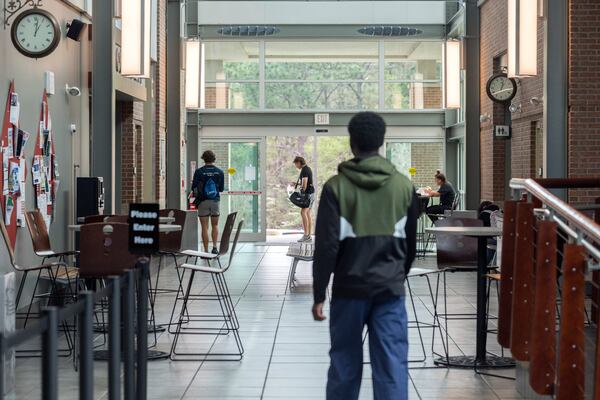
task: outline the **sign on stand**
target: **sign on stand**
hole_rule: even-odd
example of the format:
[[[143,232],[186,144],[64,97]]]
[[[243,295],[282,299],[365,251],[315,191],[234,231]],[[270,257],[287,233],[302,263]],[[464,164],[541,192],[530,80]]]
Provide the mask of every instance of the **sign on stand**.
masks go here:
[[[129,211],[129,252],[136,254],[151,254],[159,251],[159,205],[147,203],[131,203]]]

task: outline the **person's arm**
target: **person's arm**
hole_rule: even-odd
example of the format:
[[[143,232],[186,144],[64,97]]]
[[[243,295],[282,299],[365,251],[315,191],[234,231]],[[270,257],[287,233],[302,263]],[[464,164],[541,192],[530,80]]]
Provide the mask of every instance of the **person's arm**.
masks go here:
[[[302,177],[301,184],[302,193],[303,191],[304,193],[307,189],[308,185],[308,177]]]
[[[325,184],[321,196],[316,223],[315,245],[315,249],[313,265],[313,288],[314,300],[313,313],[315,320],[323,320],[322,306],[326,298],[326,290],[329,284],[330,278],[334,270],[337,263],[339,247],[340,219],[339,203],[330,187]]]
[[[219,192],[223,192],[224,190],[224,177],[225,177],[224,173],[221,173],[220,175],[220,179],[219,186],[218,188]]]
[[[417,194],[413,191],[411,204],[407,213],[407,222],[405,227],[407,250],[405,262],[405,273],[407,276],[409,272],[416,256],[416,245],[417,227],[417,223],[419,216],[419,200]]]
[[[193,190],[198,187],[199,182],[200,178],[200,171],[198,168],[194,173],[191,189]]]
[[[429,196],[432,197],[440,197],[441,193],[438,191],[429,190],[428,193]]]

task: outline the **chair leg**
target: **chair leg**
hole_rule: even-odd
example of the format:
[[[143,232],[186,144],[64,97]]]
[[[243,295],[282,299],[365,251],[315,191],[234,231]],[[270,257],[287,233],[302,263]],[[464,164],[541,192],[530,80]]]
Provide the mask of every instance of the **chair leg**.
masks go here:
[[[235,309],[224,277],[219,273],[212,273],[211,276],[216,294],[211,300],[218,300],[221,312],[223,326],[214,329],[217,332],[207,333],[207,328],[196,328],[188,326],[184,331],[183,326],[185,319],[189,301],[195,296],[191,294],[193,283],[193,279],[196,271],[192,269],[190,276],[185,294],[184,293],[178,320],[174,325],[176,326],[170,355],[170,359],[174,361],[238,361],[242,359],[244,350],[241,338],[239,332],[239,323],[235,314]],[[222,335],[222,332],[229,333],[231,332],[238,352],[226,353],[216,353],[212,352],[200,353],[183,353],[177,352],[177,347],[180,335],[191,334],[201,335],[205,334]],[[192,322],[191,318],[187,322]]]
[[[24,328],[26,328],[29,318],[37,290],[40,281],[41,275],[42,270],[39,270],[35,285],[32,293],[25,320],[23,327]]]
[[[410,279],[408,277],[406,280],[409,295],[413,311],[414,319],[415,324],[417,329],[420,341],[422,353],[422,358],[417,360],[411,360],[408,362],[425,362],[427,357],[426,356],[426,352],[424,344],[423,336],[422,335],[420,322],[418,316],[410,283]]]
[[[21,298],[25,283],[28,275],[28,271],[24,271],[24,273],[20,283],[16,298],[15,310],[16,312],[19,308],[20,298]]]
[[[171,360],[175,361],[175,357],[177,354],[176,350],[179,338],[181,334],[182,323],[185,312],[189,298],[195,274],[195,270],[192,270],[189,279],[188,283],[187,288],[183,297],[183,301],[178,321],[176,325],[176,330],[174,334],[173,340],[169,357]]]

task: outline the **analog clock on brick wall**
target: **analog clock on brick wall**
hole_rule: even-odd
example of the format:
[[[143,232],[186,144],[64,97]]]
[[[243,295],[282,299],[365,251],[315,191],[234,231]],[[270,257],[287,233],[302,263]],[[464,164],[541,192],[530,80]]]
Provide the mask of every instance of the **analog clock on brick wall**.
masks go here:
[[[504,73],[499,73],[494,75],[487,81],[486,91],[489,98],[493,101],[499,103],[510,103],[516,95],[517,91],[517,84],[514,78],[510,78]]]
[[[32,8],[22,13],[14,20],[11,31],[11,35],[12,41],[17,50],[25,56],[37,59],[51,54],[56,48],[60,41],[60,27],[55,17],[47,11],[37,8]]]

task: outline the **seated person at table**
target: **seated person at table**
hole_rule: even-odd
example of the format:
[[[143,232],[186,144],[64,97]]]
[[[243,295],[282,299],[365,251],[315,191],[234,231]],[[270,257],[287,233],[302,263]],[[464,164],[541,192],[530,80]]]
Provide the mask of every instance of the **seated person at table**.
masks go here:
[[[456,195],[455,189],[453,187],[447,180],[443,173],[440,172],[435,175],[436,182],[439,188],[436,192],[430,188],[426,189],[426,194],[431,197],[440,197],[440,204],[431,206],[426,209],[426,212],[434,223],[437,219],[436,215],[443,215],[446,210],[452,210],[453,205]]]

